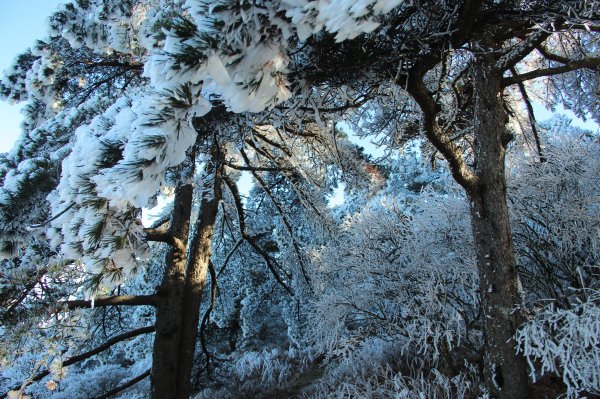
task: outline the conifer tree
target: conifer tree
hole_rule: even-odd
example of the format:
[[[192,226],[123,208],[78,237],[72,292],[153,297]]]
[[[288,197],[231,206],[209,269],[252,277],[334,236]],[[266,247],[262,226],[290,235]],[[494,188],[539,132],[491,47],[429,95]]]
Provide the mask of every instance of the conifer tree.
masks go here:
[[[20,56],[1,87],[4,96],[17,101],[31,96],[26,134],[17,150],[3,159],[3,248],[12,255],[41,250],[44,262],[80,262],[91,277],[86,287],[90,301],[64,302],[65,307],[128,305],[153,306],[156,313],[153,368],[138,377],[152,376],[153,398],[188,398],[191,382],[201,299],[210,271],[215,229],[227,213],[236,215],[238,230],[231,252],[243,241],[264,263],[278,283],[293,293],[290,273],[261,246],[267,244],[246,230],[244,209],[233,180],[241,169],[250,172],[270,203],[288,242],[278,247],[292,256],[307,287],[312,279],[305,265],[300,230],[288,213],[291,197],[308,207],[317,219],[327,221],[322,201],[328,169],[353,152],[339,145],[332,122],[343,116],[366,136],[383,133],[392,147],[401,147],[410,138],[423,135],[433,147],[432,160],[443,158],[469,202],[483,316],[486,384],[491,395],[503,398],[528,397],[526,361],[515,353],[514,334],[523,320],[506,195],[505,154],[513,136],[507,124],[516,103],[524,103],[540,162],[544,160],[531,103],[534,79],[545,78],[551,94],[542,98],[549,106],[562,102],[583,116],[598,118],[597,83],[597,5],[591,1],[403,1],[399,0],[214,2],[80,0],[66,4],[50,18],[54,40]],[[161,283],[155,292],[145,295],[101,295],[137,274],[154,241],[168,245]],[[160,191],[174,191],[170,213],[150,229],[140,223],[140,209],[151,206]],[[40,274],[25,273],[24,293],[9,293],[11,307],[24,303]],[[12,268],[26,271],[37,258],[22,255]],[[50,135],[39,129],[49,123],[59,127]],[[42,244],[35,246],[22,244],[32,235]],[[346,170],[363,172],[359,161]],[[49,207],[37,207],[47,195]],[[35,184],[35,196],[27,193]]]

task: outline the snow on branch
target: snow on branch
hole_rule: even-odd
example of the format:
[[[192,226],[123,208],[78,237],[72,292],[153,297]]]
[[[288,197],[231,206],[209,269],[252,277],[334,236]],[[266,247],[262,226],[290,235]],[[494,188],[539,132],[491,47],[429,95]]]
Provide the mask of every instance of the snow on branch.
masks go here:
[[[126,295],[121,296],[99,297],[92,300],[74,300],[59,302],[53,309],[52,313],[57,312],[64,308],[71,310],[79,308],[90,308],[112,306],[141,306],[145,305],[152,306],[156,306],[156,295],[142,295],[140,296]]]
[[[147,327],[143,327],[114,337],[108,340],[101,345],[93,349],[78,355],[73,356],[63,361],[61,365],[63,368],[79,362],[83,361],[106,350],[118,343],[135,337],[144,334],[154,332],[155,328],[154,326],[149,326]],[[26,382],[25,386],[38,381],[51,374],[51,370],[48,369],[40,372],[29,378]],[[10,391],[23,390],[25,387],[20,384],[11,387]],[[9,394],[5,392],[0,398],[3,399]]]
[[[527,357],[531,370],[531,375],[535,382],[537,368],[541,375],[552,373],[562,376],[563,381],[567,387],[567,393],[569,397],[578,397],[582,391],[600,395],[600,374],[597,369],[600,362],[600,291],[596,291],[590,295],[588,300],[580,303],[569,309],[558,309],[550,305],[533,319],[520,328],[516,337],[519,344],[519,352]]]

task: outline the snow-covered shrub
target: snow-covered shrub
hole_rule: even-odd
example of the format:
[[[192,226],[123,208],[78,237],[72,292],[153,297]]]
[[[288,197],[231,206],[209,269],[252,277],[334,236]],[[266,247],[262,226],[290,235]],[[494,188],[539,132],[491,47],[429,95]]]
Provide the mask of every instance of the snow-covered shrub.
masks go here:
[[[532,159],[522,159],[514,166],[509,180],[510,208],[516,253],[518,257],[518,266],[528,302],[552,300],[564,308],[583,300],[585,289],[600,289],[600,217],[600,180],[597,175],[600,169],[599,144],[598,140],[568,126],[562,117],[549,123],[549,130],[562,129],[561,134],[554,132],[549,143],[544,150],[545,162],[540,163]]]
[[[372,201],[361,211],[346,217],[337,245],[326,246],[313,255],[321,262],[321,294],[315,304],[311,326],[314,338],[328,358],[344,359],[372,336],[401,343],[406,353],[435,362],[446,356],[466,339],[477,346],[480,335],[476,325],[478,311],[477,278],[470,242],[471,238],[465,201],[459,193],[442,194],[426,189],[409,202],[384,196]]]
[[[270,397],[278,392],[285,392],[289,390],[294,390],[298,381],[307,370],[314,366],[315,354],[311,349],[299,350],[292,348],[285,350],[275,348],[264,350],[260,352],[239,352],[237,358],[232,359],[221,367],[216,374],[226,375],[226,379],[200,392],[194,399],[225,398],[254,397]]]
[[[552,305],[548,306],[520,329],[517,334],[517,339],[520,345],[520,350],[528,359],[531,369],[531,376],[535,380],[537,375],[552,373],[562,376],[563,381],[567,387],[567,393],[569,397],[577,397],[582,392],[600,394],[600,291],[596,291],[589,295],[588,300],[568,309],[557,308]]]
[[[468,364],[465,372],[456,373],[453,377],[448,377],[435,368],[427,370],[419,369],[410,369],[403,364],[404,358],[400,345],[375,338],[365,342],[363,348],[354,352],[342,363],[326,371],[326,375],[304,395],[313,399],[338,398],[382,398],[419,399],[423,398],[440,399],[453,399],[474,398],[478,390],[475,369]]]
[[[472,364],[478,360],[482,339],[479,317],[478,280],[472,246],[467,204],[459,190],[450,184],[439,184],[445,177],[436,174],[426,181],[435,181],[436,185],[423,184],[421,191],[396,184],[403,179],[397,175],[388,189],[358,209],[353,208],[341,222],[341,230],[336,242],[314,250],[312,254],[314,264],[319,266],[319,284],[310,323],[312,338],[324,356],[325,375],[309,392],[316,398],[354,397],[359,398],[391,397],[406,398],[428,398],[473,397],[479,389]]]
[[[529,360],[532,379],[550,372],[561,376],[569,397],[577,397],[583,392],[600,394],[600,261],[600,181],[597,174],[600,169],[599,144],[597,137],[572,127],[564,117],[558,117],[545,124],[549,142],[544,151],[545,161],[523,160],[513,168],[512,177],[509,181],[512,206],[513,232],[525,294],[534,315],[517,333],[518,348]]]

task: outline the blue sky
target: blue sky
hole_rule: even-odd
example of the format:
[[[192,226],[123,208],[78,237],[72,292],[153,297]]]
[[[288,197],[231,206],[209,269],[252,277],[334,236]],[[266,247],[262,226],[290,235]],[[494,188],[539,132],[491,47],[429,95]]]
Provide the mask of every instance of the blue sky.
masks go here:
[[[15,56],[34,43],[36,39],[45,37],[46,28],[46,17],[64,0],[0,0],[0,37],[3,38],[0,47],[0,71],[3,71],[10,66]],[[21,105],[12,105],[0,100],[0,152],[7,152],[13,145],[20,132],[20,124],[22,120],[20,113]]]

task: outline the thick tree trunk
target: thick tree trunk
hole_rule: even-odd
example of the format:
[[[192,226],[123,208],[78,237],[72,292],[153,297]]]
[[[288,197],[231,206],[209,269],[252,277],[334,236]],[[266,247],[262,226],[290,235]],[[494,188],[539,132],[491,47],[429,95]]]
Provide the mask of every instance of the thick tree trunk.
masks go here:
[[[485,337],[485,370],[486,384],[492,396],[504,399],[528,398],[528,385],[527,366],[524,358],[515,354],[515,342],[512,338],[522,320],[520,313],[517,308],[520,303],[517,281],[516,262],[512,240],[506,199],[505,160],[506,147],[512,136],[506,128],[506,116],[503,106],[501,79],[501,74],[491,68],[493,58],[477,64],[474,75],[475,119],[475,170],[478,180],[475,189],[468,191],[472,224],[480,282],[481,299]]]
[[[218,205],[221,198],[221,192],[220,188],[222,168],[219,164],[219,157],[218,148],[215,147],[211,164],[207,166],[207,175],[215,175],[210,183],[212,187],[199,187],[202,197],[199,216],[196,222],[194,239],[190,244],[190,258],[187,270],[186,281],[182,306],[182,318],[179,348],[179,365],[177,381],[178,388],[177,399],[188,399],[191,392],[191,376],[193,367],[199,320],[199,315],[202,293],[206,285],[207,268],[211,257],[211,246],[213,234],[213,228],[218,211]]]
[[[165,269],[163,279],[157,291],[156,330],[154,345],[152,371],[152,399],[163,399],[176,398],[179,361],[178,357],[182,314],[182,303],[185,281],[187,242],[192,205],[193,186],[189,184],[178,188],[174,201],[174,207],[169,232],[174,239],[165,261]]]

